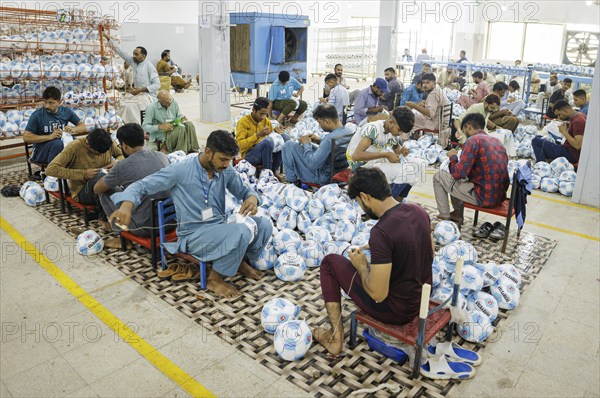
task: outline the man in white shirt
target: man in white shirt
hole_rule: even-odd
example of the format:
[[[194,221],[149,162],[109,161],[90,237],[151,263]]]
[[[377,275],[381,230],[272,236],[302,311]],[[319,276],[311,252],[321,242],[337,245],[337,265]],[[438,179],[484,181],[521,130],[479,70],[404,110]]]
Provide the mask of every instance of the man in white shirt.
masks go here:
[[[538,94],[535,106],[539,109],[542,109],[542,104],[544,99],[549,99],[554,92],[561,89],[563,86],[559,83],[557,74],[554,73],[549,76],[549,78],[545,83],[545,91]]]
[[[156,97],[160,87],[160,80],[156,68],[146,59],[147,55],[147,51],[144,47],[138,46],[133,51],[133,55],[129,55],[119,48],[111,38],[108,32],[104,31],[103,35],[108,41],[108,45],[114,49],[117,54],[127,62],[132,70],[133,80],[132,78],[133,87],[127,91],[127,93],[123,99],[119,112],[121,117],[125,123],[134,123],[141,124],[141,111],[145,110],[147,106],[156,101]]]
[[[367,124],[363,127],[357,129],[348,146],[346,154],[349,164],[354,170],[360,167],[373,168],[379,168],[385,175],[388,183],[394,185],[408,184],[413,186],[425,181],[425,171],[427,164],[424,160],[407,156],[409,151],[401,145],[400,135],[411,131],[415,119],[411,110],[404,106],[399,106],[393,110],[392,114],[388,116],[387,120],[378,120]]]
[[[339,83],[336,74],[328,74],[325,79],[325,85],[329,90],[329,94],[327,98],[320,98],[320,102],[322,103],[331,105],[335,107],[340,121],[344,120],[343,119],[344,107],[350,105],[349,95],[347,89],[343,85]]]

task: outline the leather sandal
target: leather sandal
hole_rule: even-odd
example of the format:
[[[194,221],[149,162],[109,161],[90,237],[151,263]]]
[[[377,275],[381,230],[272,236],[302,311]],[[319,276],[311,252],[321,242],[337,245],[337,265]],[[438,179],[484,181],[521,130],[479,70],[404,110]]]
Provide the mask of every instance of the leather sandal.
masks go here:
[[[494,230],[494,226],[490,223],[486,222],[480,226],[477,230],[473,232],[473,236],[479,238],[485,238],[489,237],[491,232]]]
[[[176,263],[175,263],[168,266],[167,269],[163,270],[159,270],[157,273],[158,278],[162,280],[168,279],[172,277],[174,275],[187,271],[183,265]]]
[[[184,272],[173,275],[171,279],[172,281],[177,283],[195,281],[199,281],[200,276],[199,265],[185,265],[184,268]]]
[[[489,238],[494,241],[496,241],[504,239],[506,231],[505,229],[505,225],[499,222],[495,222],[493,226],[494,230],[490,232]]]

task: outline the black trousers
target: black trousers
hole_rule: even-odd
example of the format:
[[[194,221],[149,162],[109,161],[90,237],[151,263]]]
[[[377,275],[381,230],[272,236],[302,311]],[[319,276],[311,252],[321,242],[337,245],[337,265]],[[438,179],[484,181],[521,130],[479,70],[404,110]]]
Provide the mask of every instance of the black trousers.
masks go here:
[[[98,195],[96,195],[93,191],[94,186],[99,179],[103,177],[106,173],[100,172],[95,176],[86,182],[77,197],[79,203],[87,205],[94,205],[96,208],[96,213],[99,220],[105,221],[107,220],[107,216],[103,209]]]

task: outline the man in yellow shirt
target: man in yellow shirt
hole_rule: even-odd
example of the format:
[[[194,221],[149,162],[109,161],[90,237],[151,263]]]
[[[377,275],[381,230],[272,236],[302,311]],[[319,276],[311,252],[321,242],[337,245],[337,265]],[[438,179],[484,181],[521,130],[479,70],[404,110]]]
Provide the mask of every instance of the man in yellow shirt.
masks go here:
[[[243,117],[238,121],[236,129],[236,140],[240,149],[241,158],[242,157],[254,166],[261,166],[265,169],[270,169],[281,182],[285,180],[279,173],[279,169],[282,163],[282,158],[281,149],[274,153],[274,142],[268,135],[280,133],[274,132],[273,125],[268,117],[269,99],[262,97],[258,97],[254,102],[251,113]],[[291,138],[285,134],[281,134],[285,142]]]
[[[177,67],[170,65],[170,51],[166,50],[161,53],[161,60],[157,62],[156,68],[159,76],[167,76],[171,77],[171,84],[176,91],[180,93],[183,89],[187,89],[192,83],[183,79],[177,72]]]

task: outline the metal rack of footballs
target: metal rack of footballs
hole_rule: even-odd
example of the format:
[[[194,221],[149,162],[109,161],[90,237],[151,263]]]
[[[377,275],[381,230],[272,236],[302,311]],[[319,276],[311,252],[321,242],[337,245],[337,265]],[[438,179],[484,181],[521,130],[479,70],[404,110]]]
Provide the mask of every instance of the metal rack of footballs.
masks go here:
[[[1,91],[0,114],[0,151],[25,145],[20,138],[32,113],[41,105],[43,89],[53,85],[61,90],[64,105],[73,108],[80,119],[85,121],[88,132],[97,127],[115,130],[123,123],[115,109],[121,93],[114,89],[125,84],[120,77],[122,66],[114,63],[112,50],[105,47],[102,37],[102,30],[109,31],[118,27],[115,19],[80,10],[47,11],[19,8],[0,7],[0,19],[2,23],[0,30],[0,75]],[[23,156],[23,152],[0,156],[0,160]]]
[[[332,72],[336,63],[341,63],[344,67],[344,76],[347,78],[352,78],[358,81],[374,77],[377,45],[377,28],[370,26],[359,26],[355,27],[318,29],[317,33],[317,55],[315,59],[315,68],[312,74],[321,76]]]
[[[574,81],[576,90],[580,83],[587,84],[591,84],[593,78],[594,68],[587,66],[550,64],[536,64],[531,67],[498,64],[478,63],[455,63],[432,61],[428,61],[432,64],[437,65],[443,65],[458,70],[467,71],[468,75],[476,70],[484,72],[491,72],[499,74],[504,74],[510,78],[515,77],[523,77],[522,97],[527,104],[531,95],[531,78],[534,70],[544,77],[550,73],[555,73],[559,74],[559,79],[570,78]]]

